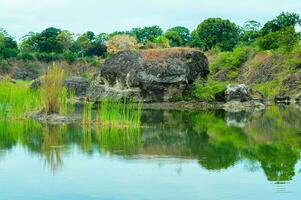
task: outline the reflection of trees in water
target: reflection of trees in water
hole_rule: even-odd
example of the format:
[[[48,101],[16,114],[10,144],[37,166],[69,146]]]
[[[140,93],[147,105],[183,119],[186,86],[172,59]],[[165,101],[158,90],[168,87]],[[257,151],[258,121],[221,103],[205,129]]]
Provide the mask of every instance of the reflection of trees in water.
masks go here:
[[[206,170],[223,170],[235,165],[240,159],[247,159],[250,165],[258,163],[266,175],[269,181],[281,182],[291,180],[295,174],[295,166],[300,157],[301,134],[301,112],[294,108],[282,108],[274,107],[265,112],[255,113],[237,113],[213,112],[169,112],[155,111],[143,113],[144,128],[126,129],[98,128],[88,127],[80,128],[76,126],[45,126],[32,122],[0,122],[0,149],[9,150],[19,143],[31,152],[42,156],[54,172],[63,166],[63,159],[66,155],[70,146],[75,146],[86,154],[92,154],[96,152],[107,152],[123,156],[140,154],[145,155],[164,155],[189,159],[194,158],[198,159],[198,163]]]

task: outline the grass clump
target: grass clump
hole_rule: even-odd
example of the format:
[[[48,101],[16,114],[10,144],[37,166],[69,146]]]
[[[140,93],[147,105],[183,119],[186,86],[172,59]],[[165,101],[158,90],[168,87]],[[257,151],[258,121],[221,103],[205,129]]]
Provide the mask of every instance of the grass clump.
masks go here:
[[[62,87],[62,83],[64,72],[63,70],[59,68],[55,65],[53,65],[53,66],[49,68],[44,77],[42,83],[41,87],[41,91],[44,101],[44,105],[45,111],[47,114],[60,113],[61,109],[61,105],[63,105],[66,103],[67,93]]]

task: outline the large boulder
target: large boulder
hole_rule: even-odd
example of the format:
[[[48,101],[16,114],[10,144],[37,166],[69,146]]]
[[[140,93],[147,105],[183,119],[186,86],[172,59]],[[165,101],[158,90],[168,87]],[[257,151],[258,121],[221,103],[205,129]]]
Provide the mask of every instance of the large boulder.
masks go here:
[[[208,61],[205,55],[198,50],[186,48],[171,48],[169,49],[159,49],[132,51],[124,51],[111,56],[103,65],[99,73],[94,78],[88,91],[88,98],[93,101],[101,100],[105,98],[120,98],[129,97],[134,99],[135,101],[152,102],[159,102],[168,101],[174,97],[182,97],[187,88],[199,77],[206,78],[209,73],[208,65]]]

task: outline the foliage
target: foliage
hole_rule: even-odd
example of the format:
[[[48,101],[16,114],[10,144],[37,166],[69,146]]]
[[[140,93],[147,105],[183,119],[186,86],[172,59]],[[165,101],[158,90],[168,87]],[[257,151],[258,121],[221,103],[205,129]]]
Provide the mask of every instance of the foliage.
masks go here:
[[[164,34],[165,38],[167,38],[169,41],[169,43],[171,47],[175,47],[184,46],[184,41],[180,34],[179,33],[175,31],[170,30],[168,31]]]
[[[301,24],[301,20],[299,15],[295,13],[282,12],[281,14],[276,17],[277,18],[270,21],[269,21],[265,24],[261,31],[261,33],[263,36],[269,34],[273,32],[276,32],[286,28],[291,27],[295,28],[296,25]]]
[[[193,97],[199,100],[204,101],[211,101],[215,100],[216,95],[219,93],[223,92],[225,89],[225,85],[222,83],[215,81],[211,80],[205,81],[201,79],[197,81],[196,80],[194,87],[195,85],[195,87],[192,93]]]
[[[107,49],[110,54],[113,54],[121,51],[130,50],[135,50],[139,48],[139,47],[136,40],[133,36],[125,35],[116,35],[114,36],[108,40],[107,45]]]
[[[248,58],[251,53],[252,53],[253,49],[249,47],[243,46],[239,46],[234,49],[233,52],[219,52],[219,53],[214,61],[212,61],[209,65],[210,71],[213,73],[215,73],[222,69],[229,68],[236,68],[241,66]]]
[[[5,59],[17,56],[18,52],[17,42],[10,36],[4,31],[3,32],[0,28],[0,59]]]
[[[155,26],[146,27],[142,28],[134,28],[130,31],[130,35],[136,37],[137,41],[140,43],[144,43],[148,41],[154,41],[154,39],[162,35],[163,33],[163,31],[159,26],[155,25]]]
[[[223,51],[229,51],[233,49],[237,43],[238,43],[239,39],[240,30],[238,26],[228,20],[226,20],[219,18],[210,18],[205,20],[200,24],[199,24],[196,30],[200,41],[199,40],[200,45],[199,47],[204,50],[208,50],[212,48],[217,47],[221,49]]]
[[[183,44],[185,47],[190,40],[190,30],[188,28],[180,26],[175,26],[177,27],[174,27],[170,29],[167,30],[165,34],[169,32],[174,32],[178,33],[175,35],[179,35],[181,39],[182,42],[183,40]]]
[[[243,43],[247,44],[251,44],[253,42],[259,37],[260,37],[260,32],[261,24],[259,22],[252,20],[245,22],[243,27],[243,31],[240,37],[240,41]]]
[[[257,41],[259,46],[262,50],[269,50],[281,48],[288,52],[292,50],[298,42],[298,35],[293,27],[287,27],[287,28],[279,30],[279,31],[269,33],[257,39],[259,40]]]

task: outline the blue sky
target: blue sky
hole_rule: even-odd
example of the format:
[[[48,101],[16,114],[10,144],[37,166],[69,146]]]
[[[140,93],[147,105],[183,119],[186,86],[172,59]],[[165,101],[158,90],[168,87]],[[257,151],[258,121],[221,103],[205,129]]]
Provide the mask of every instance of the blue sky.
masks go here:
[[[30,31],[37,32],[51,26],[69,30],[75,33],[81,33],[90,30],[96,33],[105,32],[109,33],[118,30],[128,30],[134,27],[140,27],[152,25],[158,25],[164,29],[179,25],[185,26],[192,30],[203,20],[210,17],[219,17],[229,19],[240,25],[245,21],[252,19],[262,23],[273,18],[281,12],[286,11],[295,12],[301,14],[301,0],[0,0],[0,27],[4,28],[12,35],[19,38]]]

